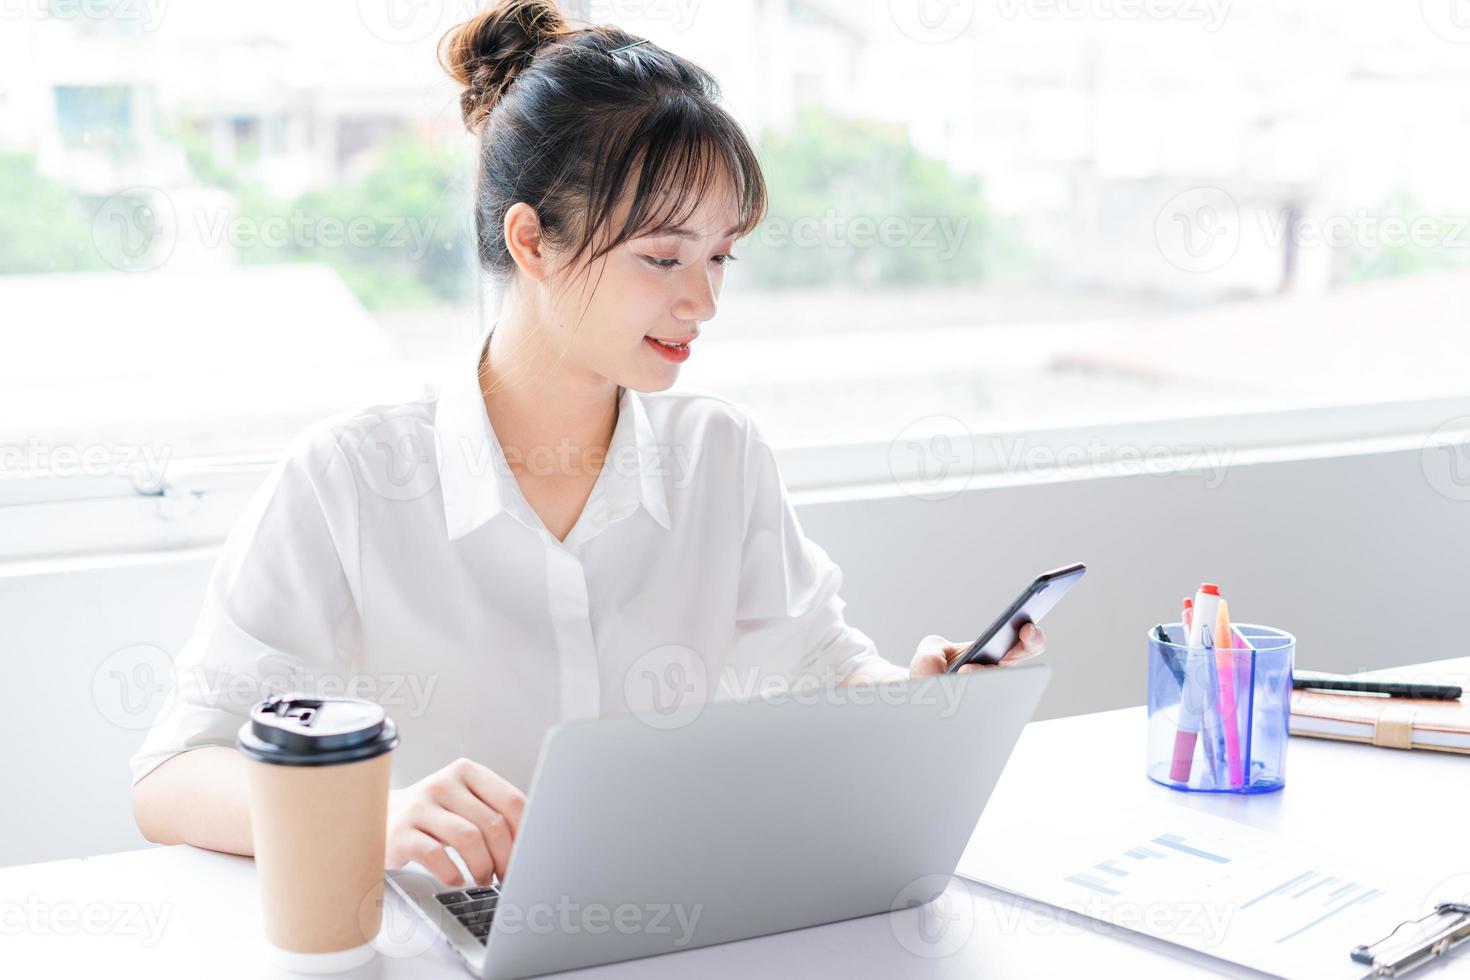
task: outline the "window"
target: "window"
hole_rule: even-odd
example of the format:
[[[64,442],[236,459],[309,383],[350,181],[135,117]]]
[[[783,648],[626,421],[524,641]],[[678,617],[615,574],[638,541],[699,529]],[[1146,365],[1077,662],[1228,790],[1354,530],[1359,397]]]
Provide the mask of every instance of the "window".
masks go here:
[[[454,90],[434,58],[435,35],[400,43],[372,33],[352,8],[281,3],[164,5],[111,0],[103,3],[15,4],[0,13],[0,86],[11,95],[0,107],[0,299],[6,357],[0,367],[0,478],[57,477],[50,490],[20,489],[21,479],[0,480],[0,504],[54,494],[104,497],[159,483],[154,472],[133,479],[139,461],[166,460],[171,469],[191,471],[201,459],[270,458],[302,425],[351,404],[405,397],[479,328],[481,313],[472,243],[468,179],[473,147],[461,124]]]
[[[1436,12],[1447,3],[1356,5],[1325,2],[1026,0],[982,4],[793,2],[704,5],[685,24],[670,4],[645,4],[626,24],[708,65],[761,141],[774,193],[773,217],[746,244],[706,350],[686,364],[683,379],[745,396],[783,440],[807,443],[890,438],[910,422],[951,418],[978,436],[985,431],[1344,406],[1470,395],[1463,363],[1465,296],[1470,295],[1470,190],[1461,165],[1470,147],[1470,90],[1465,83],[1470,29]]]
[[[55,90],[55,114],[57,131],[63,146],[71,151],[87,146],[110,145],[118,149],[129,142],[132,132],[132,89],[126,86],[58,86]]]
[[[980,466],[989,434],[1085,429],[1178,447],[1209,437],[1236,444],[1426,431],[1466,413],[1466,297],[1470,295],[1469,30],[1450,0],[1359,5],[1320,0],[1001,0],[998,4],[920,0],[576,0],[568,13],[619,24],[709,68],[762,152],[772,192],[772,215],[737,251],[720,309],[679,384],[718,390],[750,406],[790,456],[796,484],[883,478],[907,445],[941,434],[961,466]],[[108,480],[0,480],[0,503],[132,493],[125,459],[164,455],[175,464],[267,458],[304,424],[353,402],[406,396],[478,330],[484,312],[471,235],[472,140],[462,132],[455,91],[434,60],[435,43],[474,3],[167,4],[115,0],[106,4],[15,4],[0,14],[0,300],[6,356],[0,367],[0,477],[76,476],[71,459],[94,449]],[[835,451],[868,446],[867,465]]]

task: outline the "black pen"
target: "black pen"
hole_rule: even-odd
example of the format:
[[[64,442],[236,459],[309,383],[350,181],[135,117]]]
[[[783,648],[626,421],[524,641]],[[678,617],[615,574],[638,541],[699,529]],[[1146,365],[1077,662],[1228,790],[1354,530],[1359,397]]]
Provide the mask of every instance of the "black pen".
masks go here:
[[[1155,640],[1161,644],[1160,651],[1166,665],[1178,684],[1182,687],[1185,681],[1185,671],[1173,650],[1173,646],[1163,625],[1158,623],[1152,632]]]
[[[1306,672],[1294,672],[1292,683],[1294,689],[1310,689],[1346,693],[1404,698],[1458,701],[1462,695],[1462,687],[1453,685],[1422,684],[1380,681]]]

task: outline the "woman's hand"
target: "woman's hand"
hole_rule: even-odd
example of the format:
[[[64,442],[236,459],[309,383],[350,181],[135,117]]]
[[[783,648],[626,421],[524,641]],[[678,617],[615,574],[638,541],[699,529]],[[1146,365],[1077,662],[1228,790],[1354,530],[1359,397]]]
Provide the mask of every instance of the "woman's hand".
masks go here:
[[[395,869],[415,860],[449,887],[490,883],[493,874],[504,880],[525,805],[525,794],[490,769],[472,760],[461,758],[408,787],[390,792],[385,866]],[[452,845],[475,878],[468,884],[444,848]]]
[[[930,635],[920,641],[910,666],[910,676],[916,677],[943,674],[954,658],[969,646],[969,642],[956,644],[940,636]],[[968,664],[959,668],[959,674],[996,666],[1012,666],[1040,655],[1045,649],[1045,636],[1039,627],[1029,623],[1021,629],[1019,642],[1006,653],[997,665]]]

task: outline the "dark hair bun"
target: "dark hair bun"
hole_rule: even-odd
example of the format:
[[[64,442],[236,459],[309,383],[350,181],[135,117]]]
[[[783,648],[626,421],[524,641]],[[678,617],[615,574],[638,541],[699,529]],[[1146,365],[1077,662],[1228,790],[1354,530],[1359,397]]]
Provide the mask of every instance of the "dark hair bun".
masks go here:
[[[510,83],[530,63],[541,48],[561,38],[570,32],[567,22],[553,0],[502,0],[450,31],[441,42],[440,60],[450,75],[464,87],[460,100],[465,125],[472,132],[478,132]]]

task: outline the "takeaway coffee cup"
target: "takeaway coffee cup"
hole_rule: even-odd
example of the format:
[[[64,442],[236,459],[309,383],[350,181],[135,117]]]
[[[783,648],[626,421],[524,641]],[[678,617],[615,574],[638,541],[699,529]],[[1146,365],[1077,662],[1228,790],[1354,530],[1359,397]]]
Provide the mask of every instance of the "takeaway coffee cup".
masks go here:
[[[391,751],[399,742],[395,726],[379,704],[361,700],[289,694],[271,697],[256,705],[237,736],[237,749],[248,758],[249,802],[266,941],[275,965],[295,972],[330,973],[352,968],[373,958],[372,942],[380,928]]]

